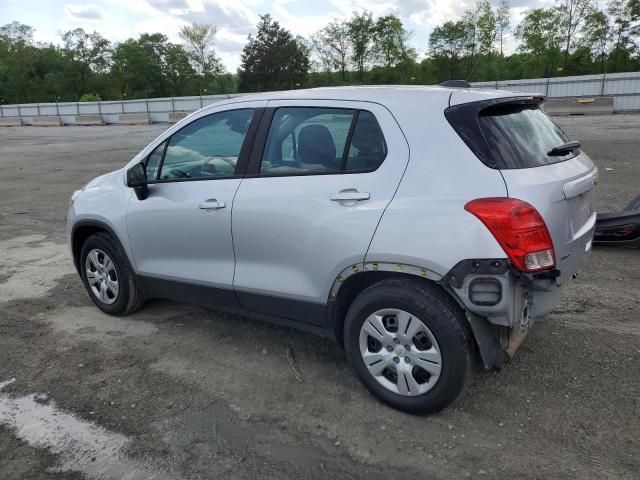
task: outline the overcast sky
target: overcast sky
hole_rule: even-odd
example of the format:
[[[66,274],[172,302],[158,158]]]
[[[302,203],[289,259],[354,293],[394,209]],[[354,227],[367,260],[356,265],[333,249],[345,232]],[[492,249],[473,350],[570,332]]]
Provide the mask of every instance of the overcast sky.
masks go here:
[[[413,32],[411,42],[422,57],[427,47],[428,37],[433,27],[451,19],[457,18],[474,3],[469,0],[254,0],[94,0],[86,3],[79,1],[70,3],[54,0],[0,0],[0,25],[16,20],[36,28],[35,38],[39,41],[60,43],[60,32],[79,27],[91,31],[96,30],[113,42],[122,41],[144,32],[161,32],[167,35],[171,41],[178,42],[177,32],[182,24],[193,22],[214,24],[220,29],[216,38],[216,48],[228,71],[234,72],[239,64],[241,51],[248,34],[254,32],[259,14],[269,13],[295,34],[306,36],[322,27],[332,20],[348,18],[354,10],[369,9],[376,15],[394,14],[400,17],[407,29]],[[546,7],[552,5],[554,0],[511,0],[512,23],[517,23],[526,9],[534,7]],[[509,44],[512,50],[515,44],[512,40]]]

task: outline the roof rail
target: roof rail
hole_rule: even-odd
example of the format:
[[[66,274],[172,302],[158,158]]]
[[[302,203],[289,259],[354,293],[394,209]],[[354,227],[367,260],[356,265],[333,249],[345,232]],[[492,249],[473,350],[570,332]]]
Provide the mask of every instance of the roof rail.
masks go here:
[[[472,88],[472,86],[468,81],[464,80],[447,80],[438,84],[439,86],[453,88]]]

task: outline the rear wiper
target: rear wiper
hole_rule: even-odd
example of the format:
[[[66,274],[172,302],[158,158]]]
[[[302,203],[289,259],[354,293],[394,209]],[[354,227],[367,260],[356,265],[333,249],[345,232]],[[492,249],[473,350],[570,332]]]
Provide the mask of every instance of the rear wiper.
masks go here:
[[[559,145],[553,148],[548,152],[547,151],[547,155],[552,156],[558,156],[565,155],[569,153],[572,153],[580,148],[580,142],[576,141],[571,141],[566,143]]]

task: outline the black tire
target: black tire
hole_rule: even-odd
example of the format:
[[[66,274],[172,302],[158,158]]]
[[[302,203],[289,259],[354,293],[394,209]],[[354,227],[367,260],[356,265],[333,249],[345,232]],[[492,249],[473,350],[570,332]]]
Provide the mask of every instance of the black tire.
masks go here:
[[[82,247],[79,264],[82,280],[89,296],[98,308],[109,315],[122,316],[127,315],[141,308],[145,301],[143,293],[138,283],[136,276],[131,267],[125,252],[119,242],[115,240],[107,233],[96,233],[87,238]],[[88,281],[85,265],[87,256],[93,249],[99,249],[109,256],[115,266],[119,287],[115,302],[110,304],[100,301],[92,291]]]
[[[344,341],[347,355],[362,382],[373,395],[393,408],[410,413],[435,413],[452,404],[462,393],[471,371],[471,352],[468,338],[464,325],[464,313],[439,286],[408,279],[389,279],[380,282],[366,289],[353,301],[346,316],[344,330]],[[374,378],[367,368],[360,352],[359,341],[361,328],[366,319],[375,312],[387,308],[402,310],[420,319],[432,333],[438,344],[442,358],[442,368],[439,377],[433,387],[424,394],[413,396],[405,396],[387,389]]]

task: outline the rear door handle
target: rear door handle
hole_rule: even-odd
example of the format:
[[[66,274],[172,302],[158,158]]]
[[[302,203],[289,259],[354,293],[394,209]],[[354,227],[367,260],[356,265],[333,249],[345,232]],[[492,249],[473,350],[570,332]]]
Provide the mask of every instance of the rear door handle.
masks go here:
[[[208,210],[214,210],[221,209],[226,207],[226,203],[224,202],[219,202],[215,199],[209,199],[199,204],[199,208],[201,209]]]
[[[366,200],[370,200],[370,193],[366,192],[360,192],[352,190],[342,191],[336,194],[331,197],[331,201],[346,202],[353,202]]]

